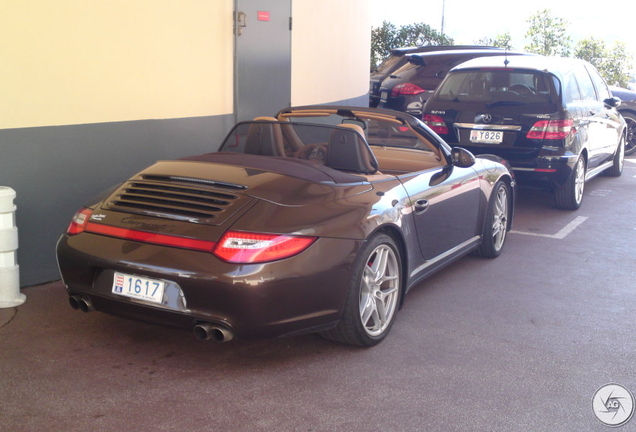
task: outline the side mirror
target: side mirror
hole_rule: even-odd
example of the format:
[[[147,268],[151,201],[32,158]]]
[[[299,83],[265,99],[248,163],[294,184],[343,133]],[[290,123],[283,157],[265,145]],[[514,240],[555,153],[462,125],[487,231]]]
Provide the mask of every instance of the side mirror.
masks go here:
[[[612,97],[607,99],[606,98],[603,102],[607,105],[611,107],[616,108],[621,105],[622,102],[621,99],[615,96]]]
[[[470,167],[474,165],[476,161],[475,157],[472,153],[465,149],[460,147],[454,147],[451,153],[452,161],[453,165],[462,168],[466,168]]]

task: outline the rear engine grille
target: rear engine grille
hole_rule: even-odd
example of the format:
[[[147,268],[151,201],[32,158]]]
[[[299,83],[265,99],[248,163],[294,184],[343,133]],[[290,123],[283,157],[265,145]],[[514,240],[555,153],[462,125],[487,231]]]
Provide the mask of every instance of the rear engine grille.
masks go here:
[[[104,207],[109,210],[149,215],[198,223],[213,223],[218,218],[236,202],[241,197],[231,191],[220,191],[207,185],[215,183],[194,179],[171,179],[166,177],[166,181],[152,181],[140,180],[127,182],[114,193]],[[237,185],[234,189],[243,188]]]

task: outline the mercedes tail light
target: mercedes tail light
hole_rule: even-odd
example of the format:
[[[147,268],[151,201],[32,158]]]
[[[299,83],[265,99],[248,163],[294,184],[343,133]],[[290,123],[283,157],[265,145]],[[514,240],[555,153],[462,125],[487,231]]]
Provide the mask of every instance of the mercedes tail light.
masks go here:
[[[293,236],[232,231],[227,231],[218,242],[213,252],[215,256],[226,262],[237,263],[260,263],[274,261],[290,257],[304,251],[316,241],[317,237]]]
[[[438,134],[448,134],[449,130],[446,124],[441,116],[428,114],[424,114],[423,119],[424,123],[435,132]]]
[[[558,140],[567,138],[571,134],[573,134],[577,131],[574,127],[574,123],[572,119],[567,119],[565,120],[541,120],[536,122],[527,134],[527,138],[531,139],[535,139]]]
[[[391,94],[394,97],[408,95],[416,95],[425,92],[425,90],[414,84],[410,83],[403,83],[397,85],[393,87]]]

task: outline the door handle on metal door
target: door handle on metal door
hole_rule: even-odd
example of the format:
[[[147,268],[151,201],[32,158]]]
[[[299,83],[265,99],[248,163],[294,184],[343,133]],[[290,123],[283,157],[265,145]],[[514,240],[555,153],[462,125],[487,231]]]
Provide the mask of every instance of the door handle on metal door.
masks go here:
[[[424,213],[427,210],[429,206],[429,202],[425,199],[420,199],[422,200],[417,200],[415,203],[414,210],[417,215]]]
[[[240,12],[237,12],[237,16],[236,21],[237,21],[236,26],[236,31],[238,36],[242,35],[243,31],[243,28],[245,28],[247,24],[246,23],[246,14],[243,12],[238,11]]]

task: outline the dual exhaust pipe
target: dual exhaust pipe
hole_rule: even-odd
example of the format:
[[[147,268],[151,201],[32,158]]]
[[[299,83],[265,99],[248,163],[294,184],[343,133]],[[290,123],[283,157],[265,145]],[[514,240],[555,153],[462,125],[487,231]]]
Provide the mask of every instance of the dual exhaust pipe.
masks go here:
[[[222,343],[223,342],[228,342],[234,338],[233,332],[225,327],[209,323],[201,323],[194,326],[193,331],[196,338],[203,341],[210,341]]]
[[[94,307],[92,301],[89,297],[80,295],[70,295],[69,298],[69,303],[71,307],[75,310],[80,310],[84,313],[94,311]]]
[[[194,326],[193,331],[196,338],[203,341],[223,342],[227,342],[233,339],[234,335],[232,331],[226,327],[209,323],[200,323]],[[88,296],[80,295],[71,295],[69,298],[69,305],[75,310],[80,310],[84,313],[94,311],[94,307],[92,301]]]

